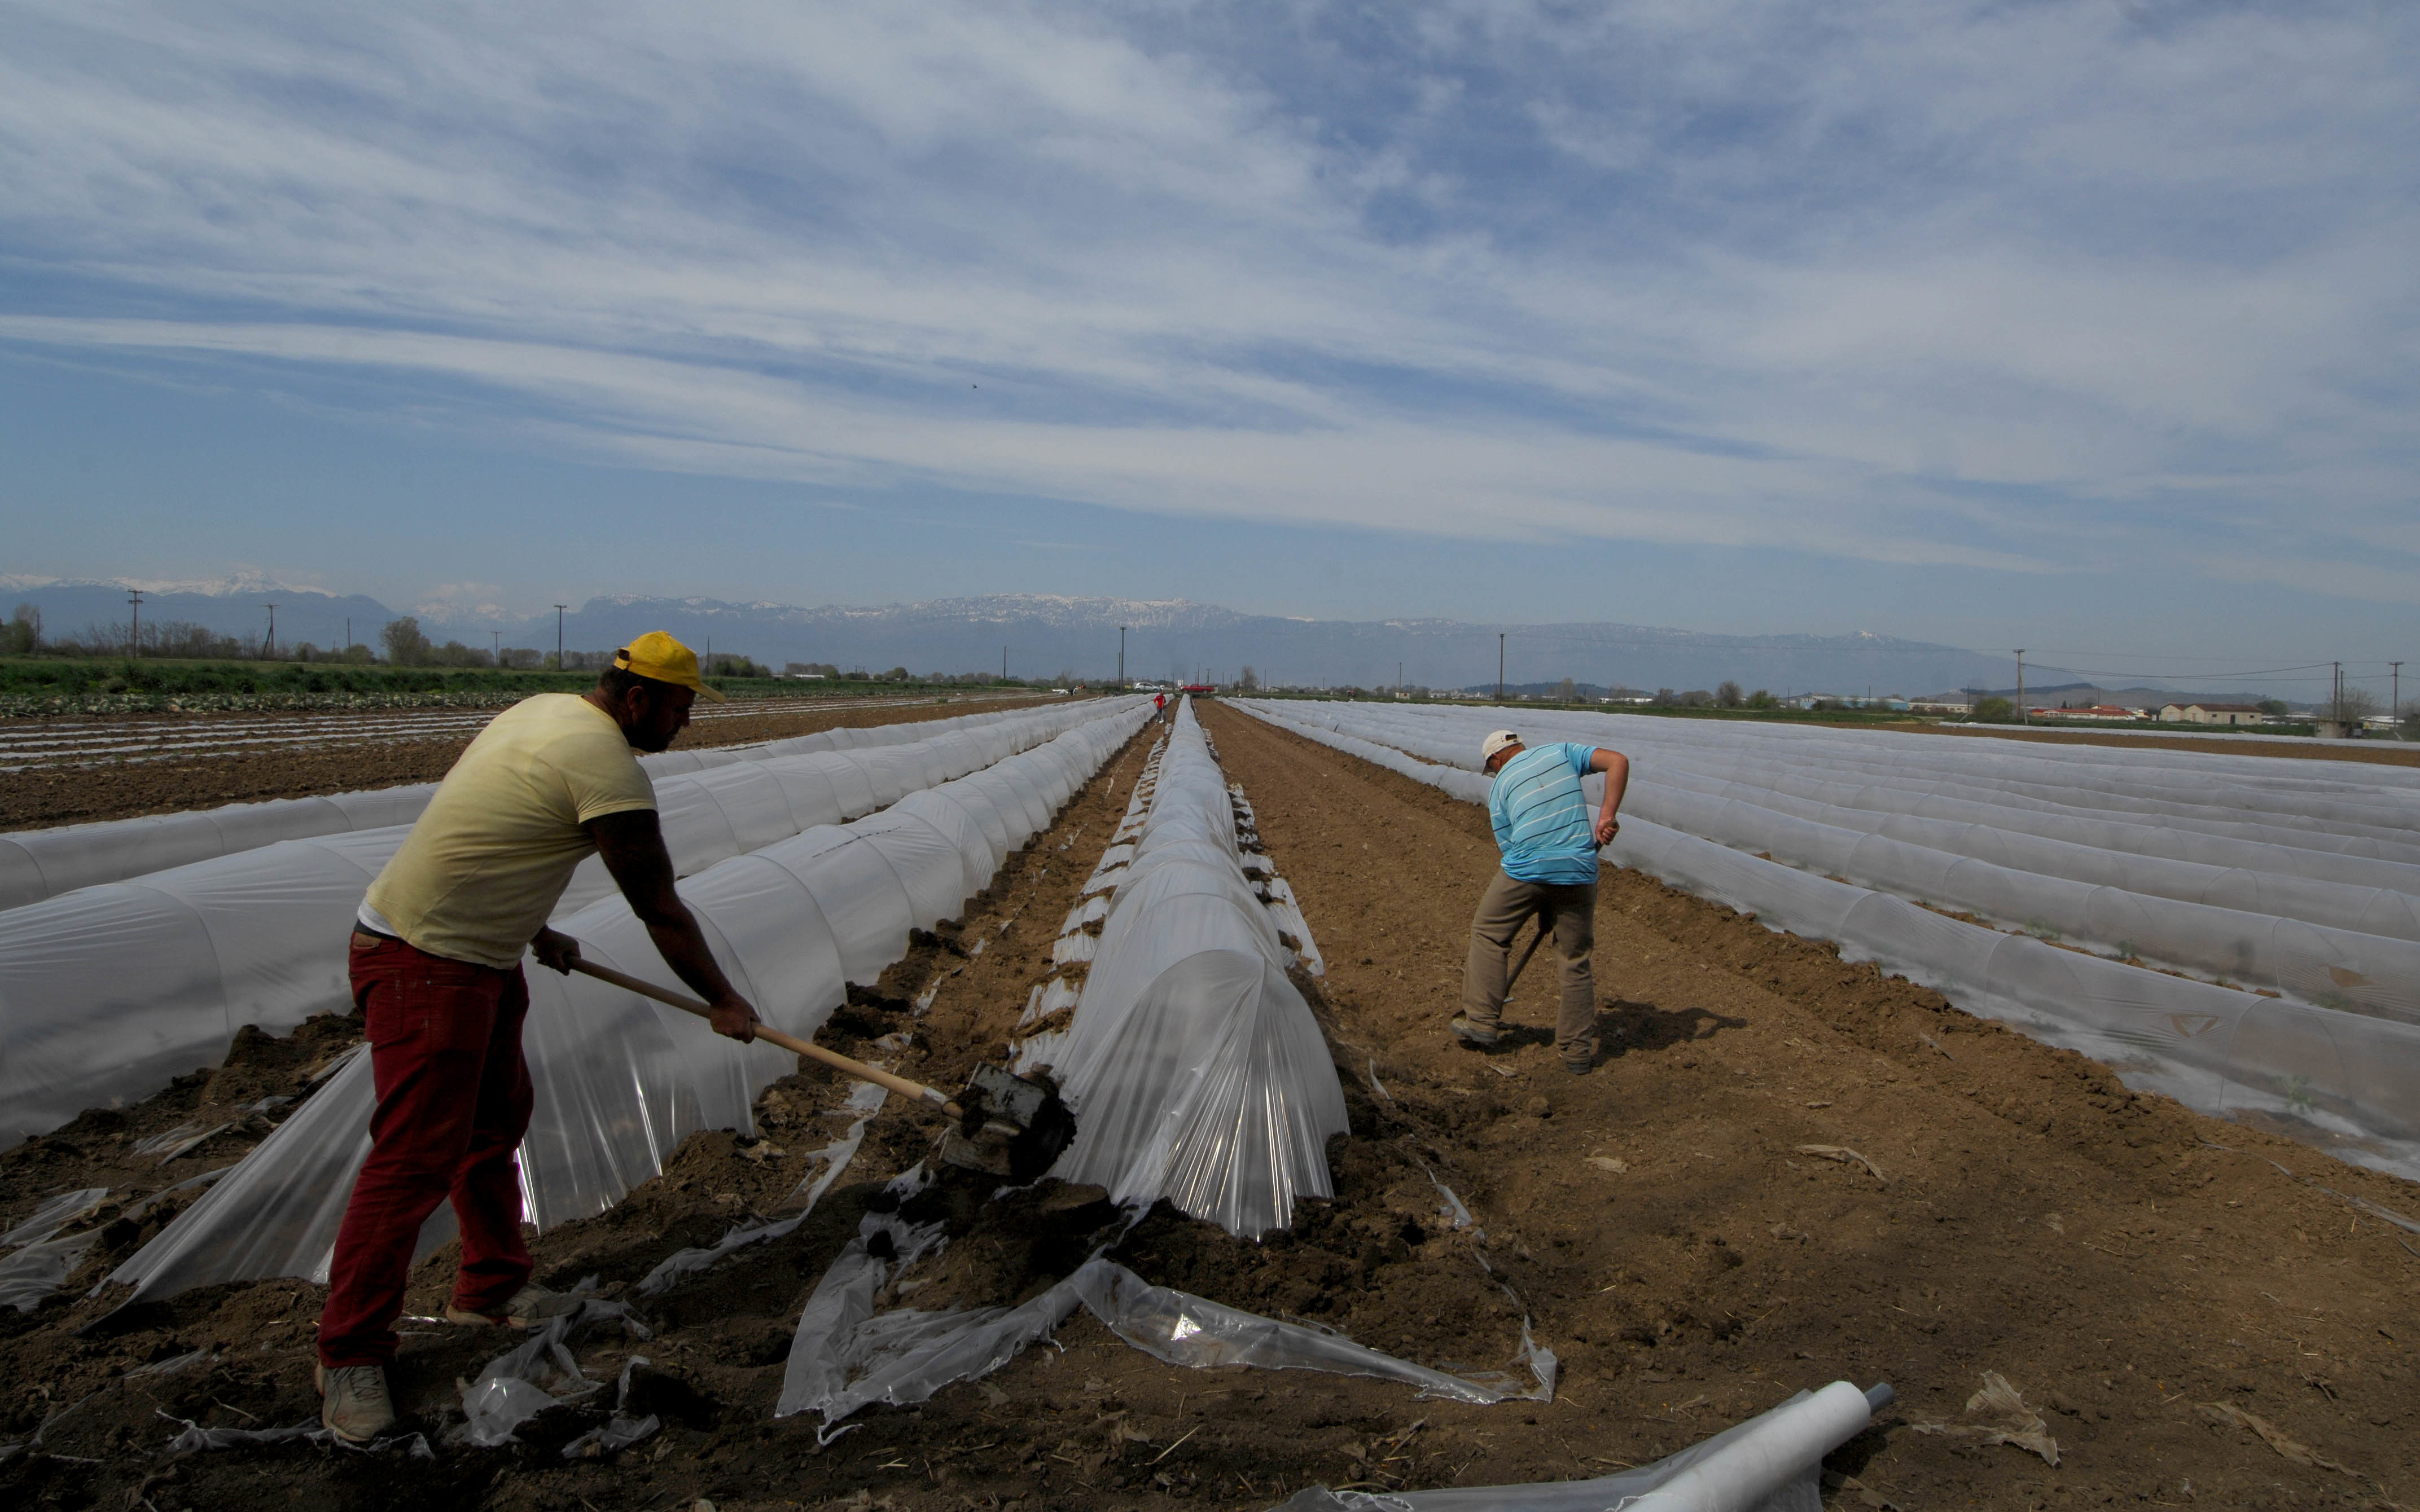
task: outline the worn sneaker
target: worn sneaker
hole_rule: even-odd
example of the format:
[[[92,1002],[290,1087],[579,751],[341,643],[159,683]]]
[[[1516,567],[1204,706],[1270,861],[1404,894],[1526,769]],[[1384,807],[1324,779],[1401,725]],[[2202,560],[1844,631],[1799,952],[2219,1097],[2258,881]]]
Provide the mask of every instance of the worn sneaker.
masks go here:
[[[1562,1063],[1566,1072],[1575,1076],[1589,1074],[1593,1069],[1594,1063],[1593,1057],[1575,1057],[1563,1059]]]
[[[322,1396],[320,1420],[325,1427],[345,1443],[357,1445],[367,1443],[393,1427],[396,1417],[382,1367],[375,1365],[334,1367],[315,1366],[315,1382]]]
[[[1458,1015],[1450,1021],[1450,1028],[1463,1044],[1476,1048],[1484,1049],[1493,1047],[1499,1038],[1498,1031],[1480,1025],[1462,1015]]]
[[[458,1324],[487,1324],[524,1330],[542,1325],[547,1320],[575,1311],[583,1302],[581,1297],[554,1292],[534,1284],[525,1286],[493,1313],[474,1312],[449,1302],[444,1315],[448,1321]]]

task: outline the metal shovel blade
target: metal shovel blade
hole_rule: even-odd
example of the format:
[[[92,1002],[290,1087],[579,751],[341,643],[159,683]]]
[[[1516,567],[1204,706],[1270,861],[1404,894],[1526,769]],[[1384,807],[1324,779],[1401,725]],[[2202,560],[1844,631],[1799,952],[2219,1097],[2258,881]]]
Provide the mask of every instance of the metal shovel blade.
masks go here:
[[[944,1134],[939,1156],[948,1164],[1001,1176],[1023,1184],[1047,1174],[1074,1137],[1076,1121],[1047,1076],[1019,1077],[996,1065],[980,1065],[956,1102],[965,1113],[958,1125]]]

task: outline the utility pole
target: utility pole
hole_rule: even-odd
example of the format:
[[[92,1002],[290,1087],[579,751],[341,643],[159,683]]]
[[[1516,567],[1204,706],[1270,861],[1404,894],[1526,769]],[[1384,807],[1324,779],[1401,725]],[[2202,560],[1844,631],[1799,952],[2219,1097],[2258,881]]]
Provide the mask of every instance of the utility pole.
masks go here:
[[[2343,677],[2340,660],[2332,663],[2332,702],[2328,717],[2334,721],[2342,723],[2345,713]]]
[[[1499,633],[1499,673],[1497,692],[1497,701],[1500,705],[1504,700],[1505,637],[1504,633]]]
[[[264,643],[263,659],[273,659],[275,653],[274,627],[274,610],[278,606],[272,602],[263,606],[269,612],[267,636]]]
[[[350,630],[350,616],[345,618],[346,633],[346,651],[349,655],[353,640]]]
[[[1119,627],[1120,633],[1120,641],[1118,662],[1118,683],[1122,690],[1125,681],[1124,673],[1124,657],[1127,626],[1123,625]]]
[[[1404,690],[1404,662],[1399,661],[1398,696],[1402,696]]]
[[[1002,684],[1006,682],[1007,678],[1008,656],[1008,649],[1004,644],[1002,652],[1002,669],[1001,676]]]
[[[2017,659],[2017,684],[2018,706],[2022,723],[2029,723],[2024,705],[2023,656],[2025,653],[2024,648],[2015,648],[2014,653]]]
[[[557,671],[566,671],[566,662],[564,614],[567,606],[559,603],[554,605],[558,611],[558,648]]]
[[[500,654],[500,631],[491,629],[491,659],[501,666]]]
[[[2390,661],[2392,671],[2390,717],[2397,739],[2403,738],[2399,702],[2399,670],[2402,661]]]
[[[135,590],[129,590],[129,599],[132,614],[130,637],[130,656],[139,656],[139,607],[144,598],[143,593]]]

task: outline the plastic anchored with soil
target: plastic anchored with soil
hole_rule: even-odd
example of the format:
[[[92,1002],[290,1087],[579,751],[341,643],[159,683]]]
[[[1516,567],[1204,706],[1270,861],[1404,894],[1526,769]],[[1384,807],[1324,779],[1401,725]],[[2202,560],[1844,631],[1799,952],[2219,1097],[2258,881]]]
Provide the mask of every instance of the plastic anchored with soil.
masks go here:
[[[0,912],[0,1144],[51,1129],[86,1106],[147,1096],[173,1076],[212,1060],[245,1024],[282,1033],[315,1012],[347,1011],[346,942],[363,892],[409,829],[396,825],[277,842]],[[654,777],[662,827],[678,873],[688,877],[778,842],[835,834],[843,820],[858,820],[857,835],[890,826],[923,839],[939,827],[960,864],[957,875],[919,876],[918,914],[950,906],[990,876],[1006,822],[989,810],[1014,809],[1026,834],[1048,819],[1032,807],[1055,775],[1005,766],[1074,729],[1131,723],[1143,716],[1140,700],[1109,700],[1000,716],[935,734],[927,725],[825,733],[743,752],[664,753],[700,764]],[[613,894],[601,863],[592,857],[575,872],[558,918]],[[990,784],[975,779],[983,808],[907,795],[992,769],[1003,774]],[[865,816],[895,805],[887,821],[867,824]],[[908,739],[880,744],[888,731]]]
[[[1181,705],[1158,763],[1150,805],[1115,887],[1064,1042],[1053,1048],[1057,1070],[1079,1133],[1053,1173],[1069,1181],[1100,1184],[1121,1204],[1167,1198],[1180,1210],[1247,1238],[1288,1224],[1295,1196],[1333,1195],[1324,1147],[1347,1127],[1343,1093],[1319,1027],[1286,971],[1303,964],[1243,869],[1234,802],[1187,701]]]
[[[1139,727],[1146,714],[1139,702],[929,793],[923,819],[891,810],[859,825],[820,827],[711,867],[679,885],[727,973],[775,1027],[808,1038],[845,999],[846,981],[871,982],[908,949],[909,933],[954,914],[1003,859],[990,833],[1020,846]],[[534,1121],[520,1153],[527,1215],[542,1228],[599,1212],[652,1175],[687,1135],[703,1129],[753,1130],[752,1099],[792,1065],[789,1057],[706,1034],[683,1014],[593,979],[533,970],[523,1047],[536,1091]],[[367,1148],[372,1094],[369,1057],[359,1051],[211,1192],[112,1273],[110,1281],[137,1287],[130,1302],[224,1281],[287,1274],[321,1280],[353,1180]],[[588,905],[565,922],[592,957],[664,986],[675,985],[641,925],[617,895]],[[442,1207],[420,1237],[423,1256],[453,1236],[451,1209]]]

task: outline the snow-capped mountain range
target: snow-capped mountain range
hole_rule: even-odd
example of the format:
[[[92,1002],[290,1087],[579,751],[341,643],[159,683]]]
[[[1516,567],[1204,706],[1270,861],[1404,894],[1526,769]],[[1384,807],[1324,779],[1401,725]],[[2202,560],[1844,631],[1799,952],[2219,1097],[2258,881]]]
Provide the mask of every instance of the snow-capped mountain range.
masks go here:
[[[1501,634],[1506,678],[1516,685],[1560,678],[1639,687],[1711,687],[1726,678],[1778,691],[1902,692],[2006,682],[2005,658],[1880,634],[1735,636],[1613,623],[1482,625],[1438,619],[1342,621],[1251,614],[1189,600],[1007,594],[877,606],[812,606],[622,594],[594,596],[563,618],[563,642],[571,649],[612,648],[648,629],[664,628],[701,649],[740,652],[768,663],[822,662],[876,671],[901,664],[917,672],[999,670],[1022,677],[1109,677],[1118,670],[1121,625],[1128,677],[1229,677],[1248,664],[1274,684],[1461,687],[1494,683]],[[146,619],[188,621],[257,642],[274,601],[278,644],[370,642],[397,612],[376,600],[253,573],[196,581],[76,580],[0,574],[0,594],[39,607],[53,635],[127,624],[129,588],[144,593]],[[458,584],[432,592],[417,617],[433,640],[554,649],[555,615],[516,615],[479,600],[497,593],[490,584]]]

